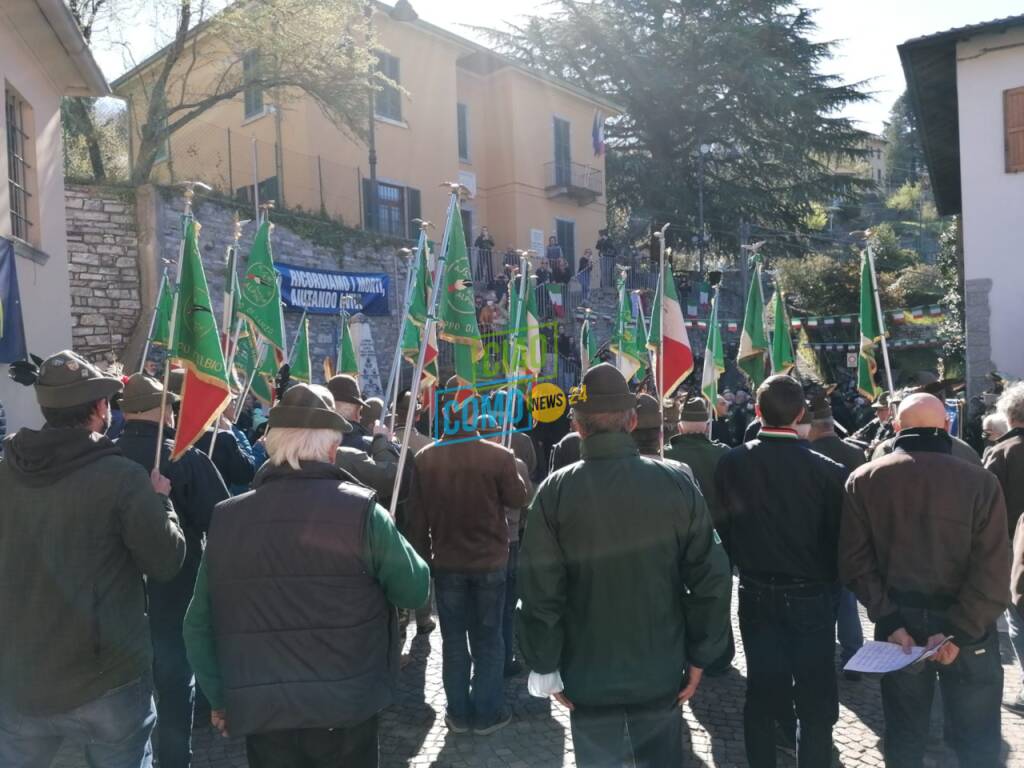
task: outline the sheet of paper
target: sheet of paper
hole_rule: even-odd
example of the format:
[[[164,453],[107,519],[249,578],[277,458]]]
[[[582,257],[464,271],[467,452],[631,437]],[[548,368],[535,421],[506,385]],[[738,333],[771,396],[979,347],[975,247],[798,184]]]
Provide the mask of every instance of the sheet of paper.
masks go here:
[[[903,669],[920,660],[928,653],[923,647],[914,646],[909,654],[905,653],[900,645],[886,642],[870,641],[865,644],[844,667],[844,671],[879,674],[894,672]]]

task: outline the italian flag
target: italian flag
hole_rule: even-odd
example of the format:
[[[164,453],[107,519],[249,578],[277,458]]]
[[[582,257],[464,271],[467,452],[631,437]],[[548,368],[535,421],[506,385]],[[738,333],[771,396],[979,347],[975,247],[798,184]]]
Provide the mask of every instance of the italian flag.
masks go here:
[[[186,371],[180,398],[180,408],[171,460],[178,460],[219,418],[229,403],[231,395],[223,352],[212,306],[211,298],[198,247],[198,224],[189,216],[185,225],[183,252],[179,269],[178,294],[175,302],[174,335],[168,357],[177,360]]]
[[[660,396],[669,397],[694,369],[694,357],[671,269],[667,264],[663,277],[663,293],[657,294],[652,311],[648,347],[656,356],[662,354],[663,349],[664,360],[656,358],[657,388]]]
[[[514,330],[515,345],[519,350],[518,354],[519,358],[518,364],[513,371],[510,360],[508,373],[511,377],[524,375],[536,378],[542,372],[543,362],[540,331],[539,313],[536,297],[537,286],[535,277],[528,276],[526,282],[527,288],[523,295],[519,296],[519,281],[514,281],[510,287],[509,304],[511,314],[510,322],[515,324],[517,311],[520,319],[518,325]]]
[[[875,357],[875,348],[882,338],[881,323],[877,313],[873,290],[874,286],[866,250],[862,255],[861,266],[860,317],[860,340],[857,373],[857,387],[859,392],[870,401],[874,401],[880,393],[880,389],[875,383],[874,377],[877,370],[877,363]]]
[[[549,283],[546,286],[553,310],[555,316],[560,318],[565,316],[564,295],[564,285]]]
[[[701,387],[702,394],[708,401],[712,411],[717,404],[719,378],[725,370],[724,352],[718,318],[719,289],[716,285],[714,297],[711,304],[711,312],[708,322],[708,333],[704,359]]]
[[[766,377],[765,355],[769,348],[764,319],[764,302],[761,278],[762,270],[760,256],[754,256],[754,269],[747,300],[743,326],[737,357],[737,365],[748,377],[754,389],[760,386]]]

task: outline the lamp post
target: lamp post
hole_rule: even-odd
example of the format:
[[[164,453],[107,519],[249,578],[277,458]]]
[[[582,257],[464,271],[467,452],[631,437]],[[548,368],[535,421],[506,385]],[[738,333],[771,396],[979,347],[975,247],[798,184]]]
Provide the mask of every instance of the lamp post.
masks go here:
[[[699,273],[703,277],[705,265],[705,255],[706,239],[704,213],[704,193],[705,157],[713,151],[713,145],[703,143],[699,146],[698,163],[698,225]]]
[[[372,82],[368,89],[368,134],[367,138],[368,148],[369,182],[368,197],[366,208],[366,228],[375,233],[378,229],[377,215],[379,206],[378,199],[377,168],[378,157],[376,148],[375,125],[376,121],[375,110],[375,92]],[[399,0],[396,5],[387,11],[390,18],[398,22],[412,22],[418,19],[418,15],[408,0]],[[364,13],[371,38],[373,27],[374,0],[368,0],[364,7]]]

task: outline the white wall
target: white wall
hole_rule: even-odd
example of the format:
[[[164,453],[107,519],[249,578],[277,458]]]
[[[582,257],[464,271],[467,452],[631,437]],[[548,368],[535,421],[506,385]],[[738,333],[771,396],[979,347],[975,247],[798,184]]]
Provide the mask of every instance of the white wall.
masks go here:
[[[47,76],[43,60],[57,52],[30,50],[0,10],[0,89],[9,82],[32,107],[35,132],[35,165],[38,211],[34,221],[36,246],[50,258],[43,265],[21,257],[16,259],[27,344],[30,351],[42,357],[71,346],[71,325],[66,252],[62,145],[60,125],[60,90]],[[6,365],[0,365],[0,400],[6,409],[8,433],[22,426],[38,426],[42,420],[32,390],[10,382]],[[11,236],[7,177],[6,126],[0,119],[0,236]]]
[[[1024,29],[1019,28],[1004,34],[979,36],[960,43],[957,49],[957,71],[966,281],[990,278],[992,285],[990,299],[991,316],[989,324],[992,363],[1005,376],[1024,379],[1024,298],[1021,291],[1024,278],[1024,174],[1007,174],[1005,170],[1003,92],[1008,89],[1024,86]],[[971,371],[971,378],[983,375],[988,371]],[[969,316],[968,345],[972,336]]]

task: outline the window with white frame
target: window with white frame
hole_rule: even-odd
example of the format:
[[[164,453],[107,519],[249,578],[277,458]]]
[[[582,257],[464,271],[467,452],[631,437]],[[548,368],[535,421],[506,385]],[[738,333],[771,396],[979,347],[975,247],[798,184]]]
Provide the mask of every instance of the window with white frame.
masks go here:
[[[8,85],[5,90],[5,114],[8,161],[8,174],[11,232],[13,236],[27,242],[32,242],[33,226],[31,215],[34,184],[34,170],[31,159],[33,150],[31,137],[28,131],[31,115],[31,107]]]
[[[260,76],[259,52],[254,50],[246,53],[242,58],[243,70],[243,82],[245,86],[244,95],[244,118],[248,119],[264,113],[264,94],[262,86],[254,82]]]
[[[396,121],[402,121],[401,100],[401,92],[397,87],[390,85],[383,85],[376,95],[374,109],[376,116]],[[397,85],[400,84],[400,62],[398,58],[383,52],[378,52],[378,70]]]

